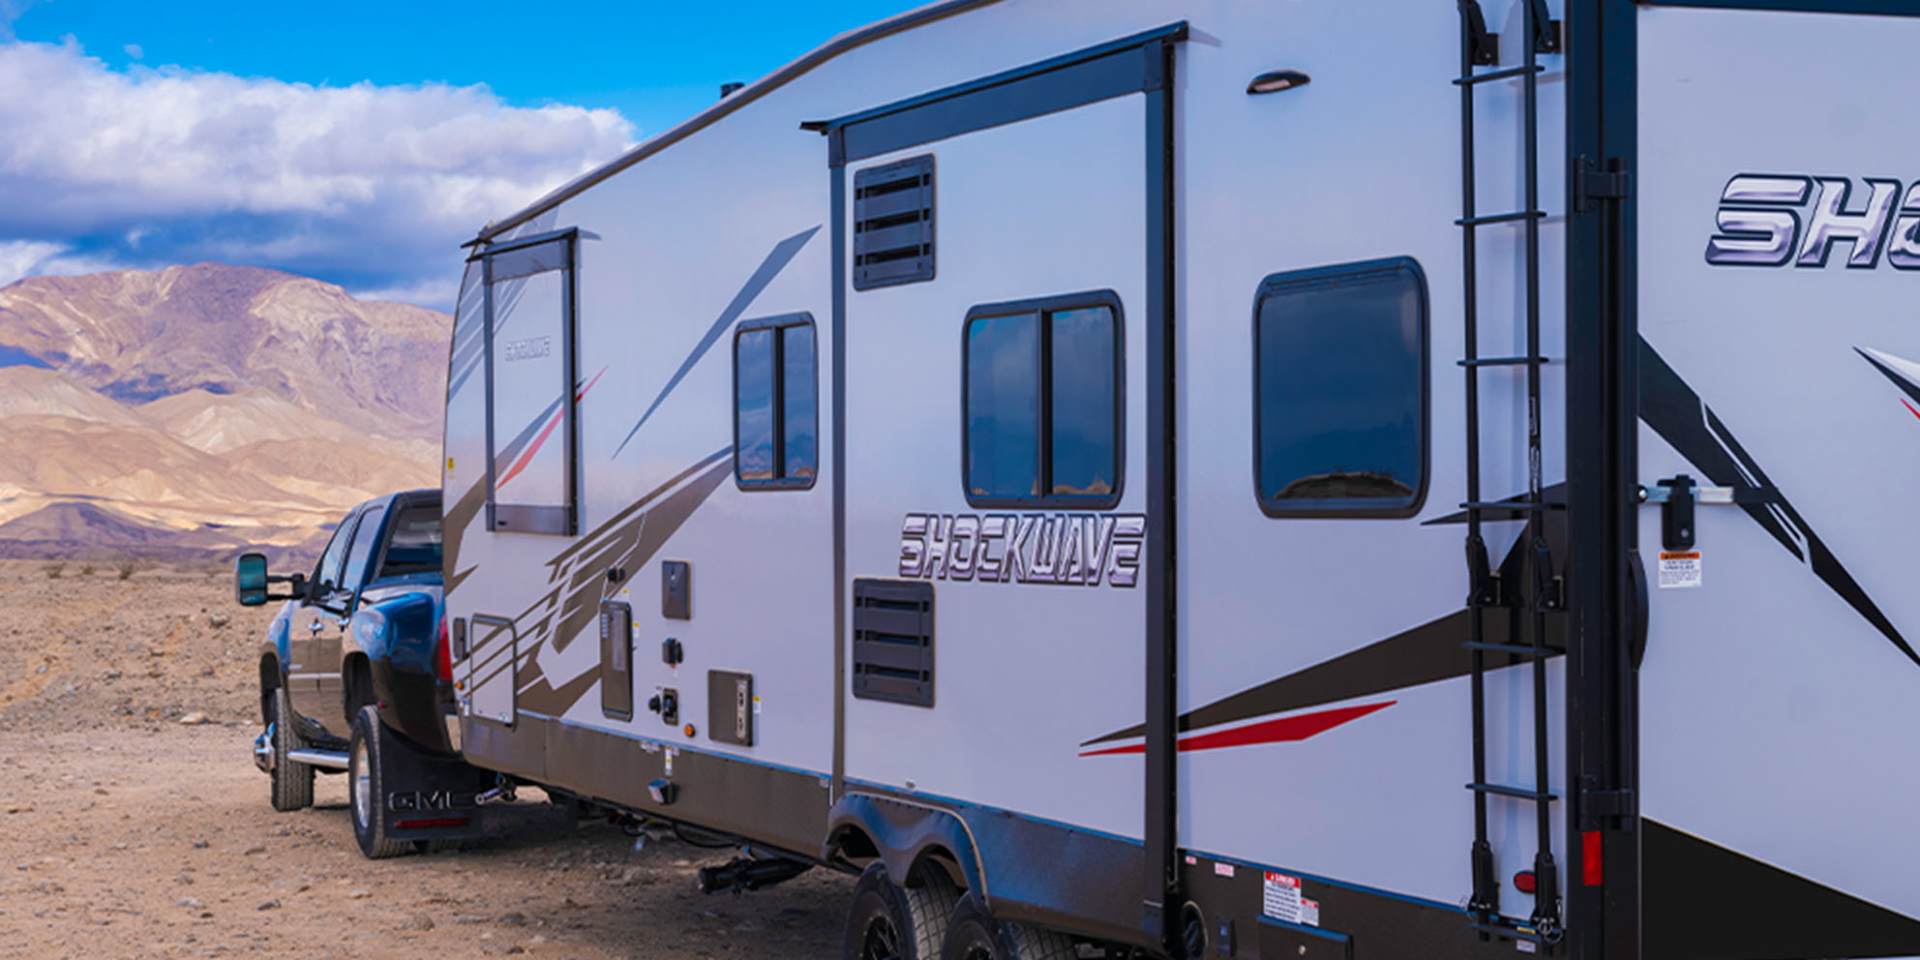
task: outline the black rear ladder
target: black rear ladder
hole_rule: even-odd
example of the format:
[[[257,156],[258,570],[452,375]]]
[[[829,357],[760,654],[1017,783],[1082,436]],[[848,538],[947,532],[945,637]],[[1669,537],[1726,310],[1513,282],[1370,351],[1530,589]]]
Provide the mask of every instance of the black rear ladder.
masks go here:
[[[1551,948],[1562,934],[1557,872],[1552,847],[1552,803],[1559,798],[1550,791],[1547,659],[1564,652],[1548,645],[1547,615],[1560,607],[1559,586],[1546,533],[1548,513],[1562,506],[1545,500],[1542,481],[1541,373],[1548,360],[1541,352],[1540,225],[1546,216],[1539,203],[1538,96],[1539,54],[1560,52],[1559,22],[1550,20],[1544,0],[1522,0],[1524,55],[1522,65],[1476,72],[1476,68],[1498,66],[1498,36],[1488,32],[1478,0],[1458,0],[1461,28],[1460,87],[1463,207],[1456,224],[1462,229],[1464,293],[1466,450],[1466,545],[1470,586],[1467,602],[1470,629],[1473,768],[1474,840],[1471,855],[1473,885],[1467,912],[1483,936],[1527,940]],[[1486,214],[1477,211],[1474,110],[1476,92],[1487,85],[1514,80],[1521,82],[1524,129],[1524,209]],[[1479,353],[1477,266],[1478,228],[1512,224],[1524,230],[1525,356],[1482,357]],[[1534,786],[1528,788],[1489,783],[1486,767],[1486,675],[1488,654],[1531,658]],[[1520,371],[1525,377],[1527,412],[1527,490],[1521,497],[1500,501],[1483,500],[1481,490],[1479,376],[1482,370]],[[1501,915],[1498,882],[1489,838],[1488,805],[1495,799],[1532,803],[1536,813],[1535,910],[1524,923]],[[1520,584],[1508,583],[1492,569],[1482,529],[1484,523],[1524,520],[1526,549],[1520,551]],[[1504,643],[1487,640],[1486,621],[1489,607],[1523,607],[1524,642]]]

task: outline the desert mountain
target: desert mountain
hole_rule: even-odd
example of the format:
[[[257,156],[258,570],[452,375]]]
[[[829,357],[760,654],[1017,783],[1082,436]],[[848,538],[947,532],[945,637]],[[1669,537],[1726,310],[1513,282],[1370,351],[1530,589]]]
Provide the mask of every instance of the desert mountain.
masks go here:
[[[153,271],[119,271],[85,276],[28,278],[0,290],[0,344],[39,361],[109,398],[136,405],[198,388],[217,395],[257,390],[367,433],[438,440],[449,319],[441,313],[405,304],[357,301],[339,287],[271,270],[199,263]]]
[[[344,507],[382,492],[436,483],[448,316],[421,307],[356,300],[337,286],[264,269],[203,264],[161,270],[31,278],[0,289],[0,555],[76,555],[207,556],[255,545],[283,552],[312,548],[316,536]]]

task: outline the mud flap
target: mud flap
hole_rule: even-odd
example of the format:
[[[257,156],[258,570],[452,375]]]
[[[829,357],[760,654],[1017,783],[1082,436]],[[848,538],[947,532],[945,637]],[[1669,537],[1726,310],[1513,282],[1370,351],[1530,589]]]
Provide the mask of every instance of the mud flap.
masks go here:
[[[380,754],[381,781],[386,791],[384,810],[387,837],[404,841],[458,841],[547,832],[560,833],[571,829],[576,817],[569,806],[549,803],[508,803],[480,805],[476,798],[496,785],[497,775],[454,758],[436,754],[418,748],[388,728]]]

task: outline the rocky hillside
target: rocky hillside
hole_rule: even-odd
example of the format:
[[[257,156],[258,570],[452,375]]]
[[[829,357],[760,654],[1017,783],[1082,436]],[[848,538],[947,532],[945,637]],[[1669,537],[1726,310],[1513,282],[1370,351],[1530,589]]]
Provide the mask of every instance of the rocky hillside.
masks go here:
[[[204,263],[161,270],[30,278],[0,289],[0,556],[134,556],[181,558],[228,555],[249,544],[287,553],[307,549],[343,507],[384,491],[435,484],[449,317],[417,306],[356,300],[336,286],[269,270]]]

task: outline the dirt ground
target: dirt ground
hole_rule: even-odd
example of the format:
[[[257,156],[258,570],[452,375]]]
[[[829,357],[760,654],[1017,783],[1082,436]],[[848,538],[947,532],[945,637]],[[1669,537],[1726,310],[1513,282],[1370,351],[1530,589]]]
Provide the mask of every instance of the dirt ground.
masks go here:
[[[218,956],[378,957],[514,955],[596,958],[836,957],[852,882],[823,870],[754,894],[703,896],[694,889],[694,870],[726,856],[671,841],[649,841],[642,851],[614,827],[589,823],[567,838],[524,838],[378,862],[365,861],[354,846],[342,776],[319,777],[314,810],[278,815],[267,804],[267,779],[252,766],[247,749],[259,725],[253,647],[271,614],[234,607],[228,572],[148,566],[122,580],[113,564],[70,563],[55,574],[47,563],[0,562],[0,957],[185,957]]]

